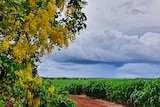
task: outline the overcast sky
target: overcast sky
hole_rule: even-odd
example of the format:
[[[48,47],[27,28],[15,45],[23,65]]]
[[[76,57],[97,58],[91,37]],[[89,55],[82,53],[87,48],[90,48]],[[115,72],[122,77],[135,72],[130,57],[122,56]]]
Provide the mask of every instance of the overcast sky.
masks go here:
[[[89,3],[84,10],[85,13],[88,19],[87,22],[87,29],[81,32],[81,34],[77,36],[76,40],[66,49],[62,49],[61,51],[53,50],[52,54],[44,58],[38,68],[38,75],[45,77],[88,77],[119,78],[136,78],[145,77],[143,78],[152,77],[156,78],[160,76],[160,12],[160,0],[93,0],[85,0]]]

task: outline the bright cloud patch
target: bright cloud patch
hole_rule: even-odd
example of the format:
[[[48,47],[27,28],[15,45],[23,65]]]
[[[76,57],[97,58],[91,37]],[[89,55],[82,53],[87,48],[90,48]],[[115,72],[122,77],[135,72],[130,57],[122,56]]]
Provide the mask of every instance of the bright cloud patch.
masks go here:
[[[88,1],[88,5],[85,10],[85,12],[88,18],[88,23],[87,23],[89,31],[90,30],[94,30],[98,31],[105,28],[116,29],[125,33],[129,33],[129,34],[133,33],[136,34],[140,33],[140,34],[144,33],[145,29],[153,31],[156,31],[151,27],[158,28],[157,31],[158,32],[160,28],[160,16],[159,12],[160,8],[160,0],[111,0],[104,0],[98,1],[98,0],[93,2],[92,0],[86,0]],[[135,30],[141,30],[141,33],[140,31],[136,32]]]
[[[102,33],[98,34],[94,33],[89,33],[85,35],[81,35],[81,37],[77,38],[79,40],[75,42],[66,50],[61,52],[58,52],[58,54],[54,55],[53,56],[56,61],[69,61],[86,60],[96,61],[105,62],[150,62],[148,61],[155,62],[160,61],[160,55],[159,57],[160,51],[160,34],[148,32],[141,36],[134,35],[132,36],[124,35],[123,36],[121,32],[115,31],[109,31],[107,30]]]

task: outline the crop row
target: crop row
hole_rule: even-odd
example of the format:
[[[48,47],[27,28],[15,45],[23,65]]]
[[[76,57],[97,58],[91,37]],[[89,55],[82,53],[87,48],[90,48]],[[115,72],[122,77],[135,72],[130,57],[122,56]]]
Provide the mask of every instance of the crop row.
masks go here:
[[[160,107],[160,80],[158,79],[154,80],[151,80],[147,81],[141,80],[130,83],[125,83],[118,86],[114,86],[114,87],[103,82],[91,81],[87,83],[83,84],[72,84],[61,89],[60,91],[63,92],[67,91],[71,94],[77,95],[84,94],[93,98],[103,99],[105,100],[112,101],[123,104],[130,107]]]

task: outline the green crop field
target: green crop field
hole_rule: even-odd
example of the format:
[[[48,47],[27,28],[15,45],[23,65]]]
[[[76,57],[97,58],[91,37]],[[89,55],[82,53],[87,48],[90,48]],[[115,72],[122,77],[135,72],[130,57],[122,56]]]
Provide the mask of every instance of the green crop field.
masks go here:
[[[48,85],[52,84],[55,86],[56,90],[56,92],[73,94],[77,95],[84,94],[93,98],[103,99],[105,100],[112,101],[123,104],[130,107],[160,107],[160,83],[160,79],[145,79],[147,78],[142,79],[142,78],[131,79],[109,78],[103,79],[105,78],[82,78],[78,79],[70,78],[64,78],[62,79],[58,78],[50,79],[45,78],[43,82],[43,84]]]
[[[118,86],[122,84],[132,83],[140,80],[145,81],[153,80],[153,81],[156,79],[148,79],[144,78],[146,79],[138,78],[131,79],[121,78],[44,78],[43,80],[43,84],[47,85],[52,84],[56,87],[56,89],[62,88],[66,86],[68,86],[72,84],[79,84],[77,85],[82,84],[84,84],[90,82],[88,81],[93,81],[102,82],[107,83],[105,84],[115,87],[113,86]]]

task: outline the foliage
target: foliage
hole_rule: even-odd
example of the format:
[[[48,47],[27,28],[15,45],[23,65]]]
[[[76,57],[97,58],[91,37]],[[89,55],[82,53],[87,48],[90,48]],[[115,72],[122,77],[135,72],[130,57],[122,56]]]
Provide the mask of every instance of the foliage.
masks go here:
[[[81,11],[86,2],[81,0],[28,0],[2,0],[0,3],[0,82],[0,96],[3,96],[0,100],[0,105],[4,105],[8,107],[13,106],[31,106],[38,107],[43,105],[52,106],[50,105],[59,107],[58,104],[65,107],[70,107],[75,106],[75,103],[66,97],[59,95],[54,94],[54,86],[50,84],[50,86],[42,86],[42,78],[38,77],[37,72],[37,67],[36,63],[40,62],[40,58],[50,53],[55,47],[62,48],[68,47],[70,41],[74,40],[76,34],[86,27],[85,20],[86,22],[86,15]],[[65,102],[70,104],[63,104]]]
[[[86,2],[79,0],[70,0],[65,7],[65,2],[66,4],[65,0],[19,0],[21,1],[15,0],[3,0],[1,6],[1,20],[0,29],[2,34],[1,36],[2,40],[1,41],[2,45],[1,50],[6,53],[3,53],[9,55],[18,63],[24,63],[24,60],[28,60],[31,59],[35,61],[39,61],[39,57],[51,52],[52,49],[56,46],[60,47],[58,48],[68,47],[68,40],[74,40],[75,36],[75,34],[81,30],[82,29],[86,27],[85,23],[84,22],[86,19],[85,14],[81,12],[81,10],[83,6]],[[64,14],[62,18],[62,11],[64,11],[65,15]]]
[[[98,98],[105,99],[108,92],[108,88],[104,82],[98,82],[92,81],[86,84],[84,84],[83,89],[84,89],[84,93],[88,96],[95,98]]]
[[[69,96],[62,96],[62,97],[58,95],[55,97],[54,98],[54,105],[57,107],[75,107],[76,106],[76,102],[72,101]]]
[[[132,80],[132,82],[120,84],[116,86],[110,84],[109,86],[107,83],[100,81],[91,81],[87,83],[79,84],[73,84],[62,89],[59,91],[67,91],[71,93],[72,94],[77,94],[77,92],[80,94],[85,94],[88,96],[95,98],[103,99],[107,100],[112,101],[126,105],[130,107],[159,107],[160,105],[160,84],[160,79],[149,80],[145,80],[142,79],[135,81]],[[78,87],[80,86],[81,88]]]
[[[10,75],[15,76],[14,71],[17,70],[23,69],[25,67],[21,64],[18,64],[16,63],[12,60],[3,55],[0,55],[0,79],[1,81],[3,77],[7,77],[7,75]]]
[[[70,94],[77,95],[83,94],[83,88],[81,84],[73,84],[69,85],[67,88],[67,86],[63,88],[62,88],[59,90],[57,90],[61,93],[65,93],[63,92],[68,91]]]

